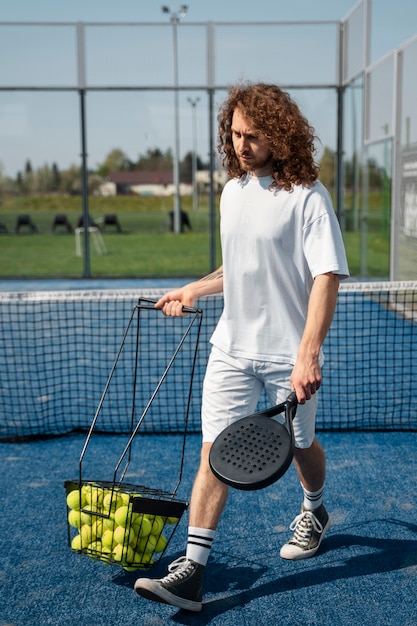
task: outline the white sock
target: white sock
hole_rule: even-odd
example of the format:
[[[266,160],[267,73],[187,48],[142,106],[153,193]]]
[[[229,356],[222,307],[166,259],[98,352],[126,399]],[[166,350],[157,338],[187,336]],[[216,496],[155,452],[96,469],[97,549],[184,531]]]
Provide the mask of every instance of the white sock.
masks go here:
[[[304,508],[310,510],[314,510],[320,507],[323,501],[323,496],[324,486],[317,491],[311,492],[307,490],[301,485],[303,489],[304,497],[303,504]]]
[[[187,544],[186,557],[204,566],[207,564],[210,552],[215,534],[215,530],[194,527],[188,526],[188,540]]]

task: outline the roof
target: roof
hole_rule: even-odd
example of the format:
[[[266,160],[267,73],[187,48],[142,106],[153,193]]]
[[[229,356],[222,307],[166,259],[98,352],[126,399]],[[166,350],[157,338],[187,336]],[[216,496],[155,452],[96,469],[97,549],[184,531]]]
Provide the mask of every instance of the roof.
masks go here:
[[[107,179],[108,182],[112,182],[117,184],[134,185],[157,184],[168,185],[173,183],[173,172],[170,170],[142,171],[136,170],[134,171],[128,171],[112,172],[108,174]]]

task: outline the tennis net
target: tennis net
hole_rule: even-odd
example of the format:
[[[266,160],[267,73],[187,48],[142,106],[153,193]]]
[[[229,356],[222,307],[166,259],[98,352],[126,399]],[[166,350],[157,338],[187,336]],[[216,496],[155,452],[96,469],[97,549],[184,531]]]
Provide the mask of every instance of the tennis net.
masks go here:
[[[0,323],[0,441],[60,435],[89,429],[103,394],[131,314],[140,297],[156,300],[167,290],[110,290],[4,293],[0,295],[1,314]],[[390,430],[417,431],[417,399],[414,389],[417,378],[417,282],[382,282],[378,283],[348,283],[341,286],[334,320],[324,346],[325,361],[317,424],[318,431],[383,431]],[[97,422],[97,431],[105,433],[129,433],[132,428],[132,388],[139,408],[147,402],[188,323],[187,318],[167,318],[157,311],[144,325],[139,341],[139,363],[137,381],[132,374],[134,339],[128,336],[109,388],[109,399]],[[201,388],[210,347],[209,339],[222,309],[222,296],[209,296],[198,301],[204,314],[199,339],[191,329],[150,414],[143,421],[142,432],[183,433],[192,359],[198,344],[188,418],[188,432],[199,432]],[[263,395],[258,408],[266,407],[266,399]]]

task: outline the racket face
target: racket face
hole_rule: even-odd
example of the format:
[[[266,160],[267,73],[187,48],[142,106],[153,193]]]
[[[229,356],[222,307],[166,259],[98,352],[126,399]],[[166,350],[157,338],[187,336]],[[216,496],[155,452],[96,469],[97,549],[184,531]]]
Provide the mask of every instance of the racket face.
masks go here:
[[[210,452],[209,460],[212,471],[217,478],[228,485],[241,490],[252,490],[259,489],[269,486],[277,480],[285,473],[292,461],[294,449],[294,443],[292,429],[274,420],[264,416],[252,415],[237,421],[222,432],[213,443]]]

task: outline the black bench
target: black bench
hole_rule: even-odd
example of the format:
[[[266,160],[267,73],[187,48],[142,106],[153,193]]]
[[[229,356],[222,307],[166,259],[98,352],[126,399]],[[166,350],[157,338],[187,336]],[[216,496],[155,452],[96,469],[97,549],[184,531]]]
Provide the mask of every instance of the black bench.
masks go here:
[[[33,233],[38,232],[36,225],[35,225],[30,216],[30,215],[26,214],[22,214],[17,216],[15,230],[16,233],[19,233],[22,227],[25,227],[29,229],[29,232]]]

